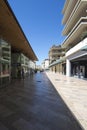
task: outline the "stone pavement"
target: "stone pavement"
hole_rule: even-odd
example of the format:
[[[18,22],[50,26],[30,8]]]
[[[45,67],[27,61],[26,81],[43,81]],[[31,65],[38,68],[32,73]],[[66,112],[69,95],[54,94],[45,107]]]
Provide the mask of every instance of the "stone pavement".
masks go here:
[[[62,98],[69,108],[73,114],[77,119],[83,127],[86,130],[87,130],[87,81],[85,80],[80,79],[72,77],[68,77],[64,75],[56,73],[50,72],[46,72],[47,75],[50,80],[54,86],[55,88],[58,92]]]
[[[45,73],[38,73],[36,74],[31,76],[23,80],[16,80],[13,82],[12,82],[10,86],[8,86],[5,88],[0,89],[0,130],[83,130],[81,126],[72,114],[52,84],[47,77]]]

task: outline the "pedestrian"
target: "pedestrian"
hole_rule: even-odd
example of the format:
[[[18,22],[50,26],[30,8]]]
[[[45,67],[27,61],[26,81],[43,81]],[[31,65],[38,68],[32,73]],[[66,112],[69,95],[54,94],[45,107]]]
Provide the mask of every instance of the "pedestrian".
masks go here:
[[[55,67],[55,74],[56,72],[56,65]]]
[[[23,67],[21,71],[22,79],[24,79],[24,71]]]

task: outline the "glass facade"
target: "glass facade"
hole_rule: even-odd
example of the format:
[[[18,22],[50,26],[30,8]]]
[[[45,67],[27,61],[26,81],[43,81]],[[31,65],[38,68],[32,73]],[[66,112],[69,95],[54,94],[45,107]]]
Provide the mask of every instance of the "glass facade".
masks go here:
[[[19,78],[21,78],[21,54],[16,52],[12,52],[11,55],[11,73],[12,79]]]
[[[28,75],[29,71],[29,58],[28,58],[23,54],[21,54],[21,65],[24,70],[25,76]]]
[[[11,80],[17,78],[15,79],[20,78],[22,78],[22,68],[24,71],[24,75],[27,76],[29,75],[29,72],[32,67],[32,70],[35,68],[31,66],[33,66],[34,63],[32,62],[33,64],[32,65],[30,64],[29,66],[30,61],[29,58],[28,58],[23,54],[19,52],[16,51],[16,50],[12,52],[10,44],[5,41],[2,39],[0,39],[0,88],[6,86]]]
[[[13,79],[16,78],[20,78],[23,76],[21,74],[23,68],[24,72],[25,76],[26,76],[29,70],[29,58],[27,58],[24,54],[15,52],[13,53],[12,51],[11,58],[11,75]]]
[[[6,84],[10,82],[10,77],[11,73],[10,75],[11,69],[11,46],[5,41],[1,39],[0,40],[0,87],[2,87]]]

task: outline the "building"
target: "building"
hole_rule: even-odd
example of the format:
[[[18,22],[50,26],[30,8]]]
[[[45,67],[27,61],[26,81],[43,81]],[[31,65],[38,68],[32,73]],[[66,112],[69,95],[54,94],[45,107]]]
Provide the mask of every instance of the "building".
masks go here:
[[[11,81],[12,77],[14,77],[13,78],[17,76],[17,74],[18,74],[20,78],[21,71],[20,73],[20,71],[23,67],[25,70],[26,71],[28,71],[29,68],[28,61],[32,61],[34,64],[35,62],[33,61],[36,61],[38,60],[32,48],[23,31],[14,14],[12,10],[7,1],[8,0],[0,0],[0,87],[4,86],[4,84],[6,84]]]
[[[0,40],[0,88],[3,83],[3,86],[6,82],[10,81],[11,75],[11,70],[10,72],[11,68],[11,47],[8,43],[1,39]]]
[[[40,65],[36,65],[36,73],[38,70],[38,72],[42,71],[42,66]]]
[[[65,49],[66,47],[66,75],[69,76],[73,76],[81,78],[87,78],[87,0],[66,0],[65,3],[63,10],[64,17],[63,18],[62,22],[65,26],[63,30],[63,35],[67,36],[62,45]]]
[[[64,48],[61,47],[61,45],[56,45],[58,46],[54,45],[50,48],[49,53],[49,60],[50,64],[59,59],[65,55],[65,51]]]
[[[87,0],[66,0],[64,6],[63,11],[62,11],[64,15],[62,22],[65,26],[62,33],[66,36],[65,40],[64,41],[61,45],[62,48],[65,48],[65,56],[59,56],[59,58],[57,54],[57,56],[51,56],[50,54],[50,66],[51,71],[56,72],[62,73],[67,75],[68,76],[72,76],[80,78],[87,78]],[[56,52],[56,50],[53,51]]]
[[[55,72],[64,73],[65,74],[66,73],[65,70],[65,48],[60,45],[56,46],[54,45],[50,48],[49,53],[49,67],[51,71]]]
[[[30,72],[35,70],[35,63],[36,62],[32,61],[22,53],[19,53],[15,52],[14,54],[12,51],[11,58],[11,76],[13,79],[16,78],[22,78],[21,75],[22,77],[21,72],[22,68],[24,71],[24,75],[25,77],[29,75],[30,74],[32,73]]]
[[[42,63],[42,65],[41,65],[43,70],[48,70],[49,68],[49,59],[45,59]]]
[[[36,62],[34,61],[29,60],[28,65],[29,69],[28,73],[29,71],[29,74],[33,74],[36,70],[37,69],[36,66]]]

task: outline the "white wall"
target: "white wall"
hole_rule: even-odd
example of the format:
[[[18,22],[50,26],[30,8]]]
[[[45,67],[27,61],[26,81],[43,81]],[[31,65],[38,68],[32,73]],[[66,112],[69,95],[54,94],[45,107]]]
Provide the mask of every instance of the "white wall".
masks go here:
[[[86,52],[81,51],[81,48],[87,45],[87,38],[85,38],[85,39],[72,48],[66,53],[66,57],[68,57],[72,55],[73,54],[74,54],[79,51],[79,55],[82,55],[80,54],[84,55]]]

